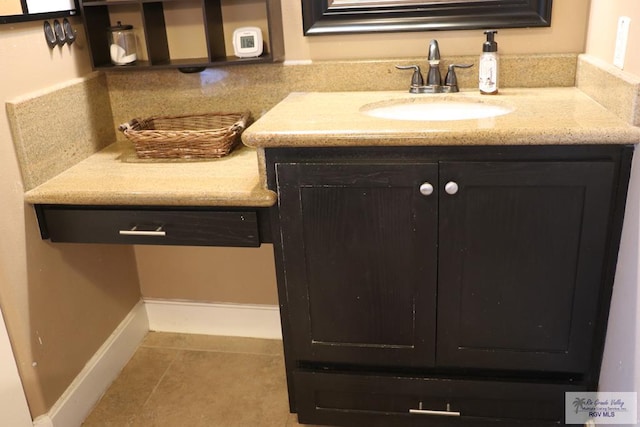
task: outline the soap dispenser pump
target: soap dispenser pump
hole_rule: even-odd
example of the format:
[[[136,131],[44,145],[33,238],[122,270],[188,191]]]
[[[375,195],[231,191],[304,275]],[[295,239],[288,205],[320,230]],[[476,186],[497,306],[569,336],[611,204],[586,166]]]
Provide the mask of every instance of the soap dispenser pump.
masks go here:
[[[479,66],[479,89],[481,94],[498,94],[498,85],[499,63],[497,42],[495,42],[495,38],[496,30],[489,30],[484,32],[486,36],[486,40],[483,44],[483,52],[480,57]]]

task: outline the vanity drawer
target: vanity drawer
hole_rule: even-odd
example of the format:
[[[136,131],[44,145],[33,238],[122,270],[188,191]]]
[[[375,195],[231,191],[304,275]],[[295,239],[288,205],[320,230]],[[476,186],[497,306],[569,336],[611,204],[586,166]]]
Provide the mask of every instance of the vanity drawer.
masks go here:
[[[513,426],[542,427],[564,425],[565,391],[585,391],[582,387],[570,385],[488,380],[484,381],[397,376],[368,375],[357,373],[330,373],[299,370],[294,373],[297,412],[300,423],[375,427],[392,426],[397,427],[412,426]]]
[[[53,242],[139,244],[167,245],[259,247],[260,237],[257,212],[249,210],[158,209],[117,208],[85,208],[52,206],[39,208],[39,219],[42,229],[46,230],[42,237],[48,237]]]

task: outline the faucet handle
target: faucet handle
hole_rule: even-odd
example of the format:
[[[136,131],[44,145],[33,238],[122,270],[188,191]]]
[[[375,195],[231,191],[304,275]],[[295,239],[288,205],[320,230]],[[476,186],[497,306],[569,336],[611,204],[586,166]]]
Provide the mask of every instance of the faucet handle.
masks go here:
[[[412,74],[411,86],[423,86],[424,82],[423,77],[421,73],[420,68],[418,65],[413,65],[405,66],[398,65],[394,66],[398,69],[403,70],[413,69],[414,71],[413,76]]]
[[[448,71],[445,78],[445,86],[449,86],[451,88],[450,92],[457,92],[459,91],[458,87],[457,78],[455,71],[455,68],[469,68],[473,66],[473,64],[450,64],[448,67]]]

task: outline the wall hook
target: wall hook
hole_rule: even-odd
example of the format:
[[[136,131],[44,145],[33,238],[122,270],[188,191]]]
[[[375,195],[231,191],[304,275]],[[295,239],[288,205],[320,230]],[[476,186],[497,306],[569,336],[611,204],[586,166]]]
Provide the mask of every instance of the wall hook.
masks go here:
[[[51,25],[48,21],[44,21],[44,23],[43,27],[46,41],[49,47],[49,48],[53,49],[57,44],[57,38]]]
[[[62,26],[58,20],[54,20],[53,23],[53,27],[56,37],[58,46],[63,46],[66,42],[67,41],[66,36],[64,30]]]
[[[76,40],[76,33],[72,26],[67,18],[64,18],[63,21],[62,25],[66,36],[66,40],[69,45],[73,44]]]

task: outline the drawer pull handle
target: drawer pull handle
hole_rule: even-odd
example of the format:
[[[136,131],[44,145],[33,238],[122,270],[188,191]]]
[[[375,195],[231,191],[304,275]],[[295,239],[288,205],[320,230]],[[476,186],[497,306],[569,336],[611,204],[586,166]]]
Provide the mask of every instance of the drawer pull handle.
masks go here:
[[[447,416],[457,416],[455,417],[462,416],[460,412],[450,410],[450,405],[451,404],[447,403],[447,408],[445,411],[439,410],[428,410],[422,409],[422,401],[419,404],[419,409],[409,409],[410,414],[428,415]]]
[[[166,231],[162,230],[162,226],[160,226],[154,230],[138,230],[136,225],[132,229],[128,230],[119,230],[120,235],[133,236],[137,236],[166,237]]]

